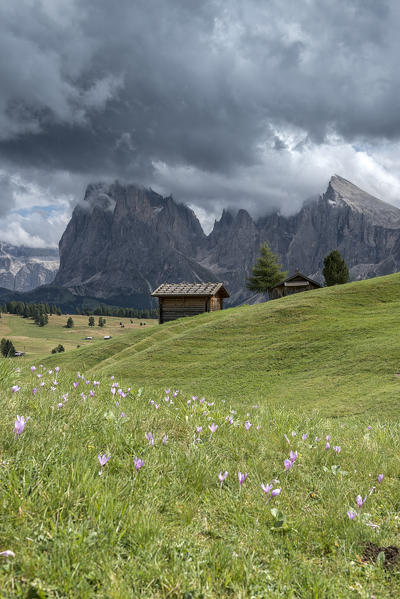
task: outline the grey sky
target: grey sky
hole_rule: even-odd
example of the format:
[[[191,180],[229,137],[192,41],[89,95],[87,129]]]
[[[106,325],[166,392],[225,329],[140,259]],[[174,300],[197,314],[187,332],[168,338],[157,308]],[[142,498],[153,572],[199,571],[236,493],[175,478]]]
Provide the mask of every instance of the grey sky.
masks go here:
[[[229,0],[120,0],[112,4],[107,0],[1,0],[0,11],[0,238],[19,243],[55,244],[64,228],[74,203],[79,200],[88,181],[118,179],[142,183],[193,206],[207,227],[225,206],[244,207],[257,216],[277,207],[287,214],[298,209],[305,198],[323,192],[330,175],[336,172],[393,204],[400,198],[400,165],[398,160],[400,129],[399,106],[400,4],[395,0]]]

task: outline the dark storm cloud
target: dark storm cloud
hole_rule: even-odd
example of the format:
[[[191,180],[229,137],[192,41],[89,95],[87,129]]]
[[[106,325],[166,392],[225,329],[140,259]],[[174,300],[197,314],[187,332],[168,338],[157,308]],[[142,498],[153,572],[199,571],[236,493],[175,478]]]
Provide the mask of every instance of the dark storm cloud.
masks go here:
[[[400,135],[398,104],[400,77],[397,62],[400,51],[400,6],[397,1],[353,0],[229,0],[134,0],[80,0],[11,0],[0,5],[0,153],[3,169],[36,174],[38,179],[54,178],[54,172],[70,172],[72,192],[86,179],[115,178],[170,185],[169,191],[183,190],[207,207],[214,201],[224,204],[223,190],[232,195],[232,186],[221,184],[216,196],[201,191],[199,182],[174,184],[172,175],[165,176],[165,169],[189,168],[216,182],[218,177],[246,180],[245,169],[264,169],[264,184],[260,178],[253,195],[257,204],[263,184],[266,188],[276,166],[274,152],[283,165],[289,159],[290,139],[297,136],[292,151],[302,152],[307,144],[323,144],[334,134],[346,141],[363,140],[371,144],[383,139],[397,140]],[[264,204],[279,204],[286,193],[276,184],[264,195]],[[313,189],[310,180],[301,185],[301,194]],[[244,200],[241,192],[234,202]],[[287,181],[281,184],[296,187]]]

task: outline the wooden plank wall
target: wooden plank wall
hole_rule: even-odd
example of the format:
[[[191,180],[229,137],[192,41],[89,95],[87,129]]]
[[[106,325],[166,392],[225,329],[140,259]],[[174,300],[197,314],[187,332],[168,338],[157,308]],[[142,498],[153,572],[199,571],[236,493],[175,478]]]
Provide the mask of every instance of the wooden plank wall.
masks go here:
[[[201,297],[188,297],[166,298],[159,298],[160,312],[160,323],[171,321],[183,317],[192,316],[206,312],[208,304],[207,303],[208,298],[200,296]]]

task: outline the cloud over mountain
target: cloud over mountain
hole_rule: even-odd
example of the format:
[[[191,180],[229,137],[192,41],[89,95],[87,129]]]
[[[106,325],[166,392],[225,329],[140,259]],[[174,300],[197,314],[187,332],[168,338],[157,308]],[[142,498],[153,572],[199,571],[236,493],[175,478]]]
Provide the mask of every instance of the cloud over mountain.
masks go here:
[[[257,215],[279,206],[286,214],[297,210],[305,198],[318,192],[335,171],[393,203],[400,193],[400,169],[395,160],[399,147],[400,126],[396,102],[400,81],[397,59],[400,52],[400,7],[396,1],[348,0],[261,1],[165,1],[121,0],[113,6],[105,0],[26,0],[16,3],[3,3],[0,9],[0,53],[8,59],[0,62],[0,173],[14,181],[32,183],[63,206],[66,214],[89,180],[120,178],[151,185],[163,193],[169,193],[214,216],[226,205],[245,205]],[[0,194],[0,210],[10,214],[21,195],[16,188]],[[24,209],[34,200],[26,195]]]

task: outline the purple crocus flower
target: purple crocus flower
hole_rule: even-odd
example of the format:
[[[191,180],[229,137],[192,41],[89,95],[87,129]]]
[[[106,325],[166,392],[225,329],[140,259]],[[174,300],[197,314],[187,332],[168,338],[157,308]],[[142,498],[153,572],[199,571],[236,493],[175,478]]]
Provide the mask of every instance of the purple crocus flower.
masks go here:
[[[331,439],[331,436],[329,435],[326,436],[326,440],[328,443]]]
[[[246,430],[248,431],[252,425],[251,424],[249,421],[246,421],[244,427],[245,425]]]
[[[348,511],[347,512],[348,518],[351,520],[355,519],[357,517],[357,513],[355,511],[351,510],[350,510]]]
[[[225,471],[223,475],[221,471],[218,476],[221,485],[221,489],[223,483],[227,477],[228,475],[228,471]]]
[[[333,446],[333,450],[337,453],[340,453],[341,449],[341,446]]]
[[[57,372],[58,373],[60,369],[61,368],[57,366],[56,368],[55,366],[55,372]]]
[[[330,445],[329,441],[327,441],[325,447],[326,450],[329,450],[330,449]]]
[[[144,464],[144,461],[142,459],[138,458],[134,458],[134,464],[137,472],[141,469]]]
[[[115,396],[116,390],[116,388],[114,387],[112,387],[111,390],[112,395]]]
[[[41,388],[42,387],[46,384],[45,383],[43,380],[40,384]]]
[[[383,474],[379,474],[378,477],[378,483],[381,483],[383,479]]]
[[[294,453],[291,449],[290,454],[290,458],[289,458],[292,464],[295,462],[298,456],[298,454],[297,449]]]
[[[293,462],[289,459],[285,459],[284,462],[284,464],[286,471],[289,471],[293,465]]]
[[[79,383],[77,382],[73,382],[73,387],[76,388],[77,388]]]
[[[12,392],[15,393],[19,391],[20,389],[21,388],[17,385],[13,385],[15,386],[12,386]]]
[[[212,435],[218,428],[218,425],[217,425],[213,423],[207,427],[210,429]]]
[[[201,433],[201,432],[203,428],[202,426],[197,426],[196,429],[197,433]]]
[[[277,488],[273,490],[272,490],[271,494],[271,498],[274,497],[275,497],[281,494],[281,488]]]
[[[302,433],[302,440],[305,441],[308,437],[308,433],[304,433],[303,435]]]
[[[363,501],[361,495],[358,495],[356,498],[356,502],[358,506],[359,510],[360,511],[367,498],[366,496]]]
[[[238,474],[238,480],[241,487],[245,481],[247,477],[247,473],[241,473],[239,469]]]
[[[148,441],[150,445],[154,445],[154,438],[152,432],[147,432],[149,433],[145,433],[145,436]]]
[[[367,428],[367,430],[371,430],[372,428],[372,427],[370,424]]]
[[[162,444],[165,445],[168,443],[168,435],[165,434],[162,438]]]
[[[111,456],[106,456],[106,454],[102,454],[104,455],[98,455],[98,459],[101,467],[104,467],[109,460],[110,460]]]
[[[57,406],[59,409],[63,407],[63,403],[58,403]]]
[[[273,489],[273,485],[271,484],[266,484],[266,486],[263,482],[261,485],[262,490],[264,491],[265,495],[269,494],[272,489]]]
[[[37,388],[33,388],[32,392],[34,396],[37,392]]]
[[[165,392],[166,395],[169,395],[170,391],[170,389],[166,389]]]
[[[93,397],[95,394],[94,390],[90,390],[89,395],[91,396],[89,397]]]
[[[33,373],[36,369],[36,367],[35,366],[31,366],[31,370]]]
[[[10,557],[13,558],[15,557],[15,553],[11,550],[0,551],[0,556],[10,558]]]
[[[23,416],[16,415],[16,419],[14,425],[14,433],[17,437],[18,436],[22,433],[24,429],[26,424],[30,417],[26,418]]]

